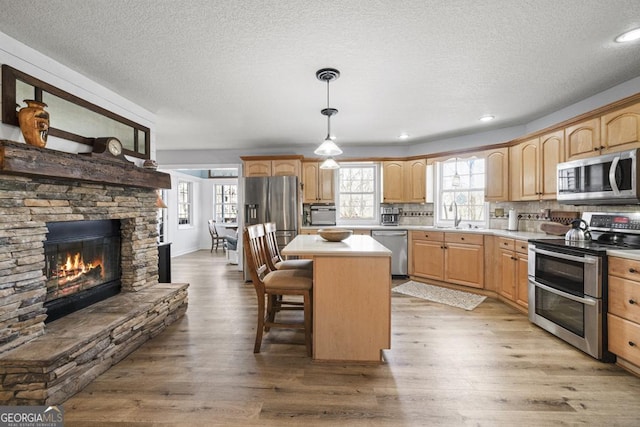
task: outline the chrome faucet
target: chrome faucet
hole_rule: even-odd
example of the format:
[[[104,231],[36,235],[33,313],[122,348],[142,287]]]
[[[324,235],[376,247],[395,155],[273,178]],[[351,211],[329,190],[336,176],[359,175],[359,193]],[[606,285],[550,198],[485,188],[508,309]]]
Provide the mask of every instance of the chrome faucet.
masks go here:
[[[453,217],[454,224],[454,228],[458,228],[459,224],[460,224],[462,219],[458,215],[458,207],[457,202],[453,201],[449,208],[450,213],[452,210],[454,213],[454,219]]]

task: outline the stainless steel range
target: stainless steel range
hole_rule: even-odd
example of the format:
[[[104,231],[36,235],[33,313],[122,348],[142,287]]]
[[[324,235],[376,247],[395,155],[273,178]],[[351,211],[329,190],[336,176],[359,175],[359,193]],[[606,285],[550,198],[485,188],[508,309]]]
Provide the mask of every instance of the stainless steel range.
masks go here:
[[[529,303],[529,319],[534,323],[592,356],[603,361],[614,361],[616,357],[607,351],[607,326],[606,321],[608,289],[607,250],[640,249],[640,214],[632,213],[599,213],[587,212],[582,215],[591,232],[591,240],[577,241],[568,241],[564,239],[535,239],[529,241],[529,261],[528,265],[529,285],[528,293]]]

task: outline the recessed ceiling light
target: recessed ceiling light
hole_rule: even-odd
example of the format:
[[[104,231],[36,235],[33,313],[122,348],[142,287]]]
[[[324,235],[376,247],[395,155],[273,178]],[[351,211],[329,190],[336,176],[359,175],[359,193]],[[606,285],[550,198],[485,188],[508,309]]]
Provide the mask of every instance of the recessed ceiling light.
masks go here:
[[[409,134],[405,133],[401,133],[398,137],[398,139],[404,140],[409,138]]]
[[[482,116],[479,120],[483,122],[487,122],[491,121],[495,119],[495,116],[491,115],[484,115],[486,116]]]
[[[636,29],[631,30],[624,33],[616,37],[615,41],[621,43],[628,42],[640,39],[640,28],[636,28]]]

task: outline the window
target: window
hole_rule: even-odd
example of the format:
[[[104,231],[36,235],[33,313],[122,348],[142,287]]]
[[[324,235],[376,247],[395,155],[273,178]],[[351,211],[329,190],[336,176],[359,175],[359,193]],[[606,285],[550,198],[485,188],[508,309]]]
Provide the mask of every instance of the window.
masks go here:
[[[178,186],[178,225],[191,225],[192,221],[192,183],[184,181],[179,181]]]
[[[216,184],[214,187],[214,213],[217,222],[226,223],[237,223],[237,185],[233,184]]]
[[[376,191],[378,178],[378,168],[377,164],[355,164],[341,163],[338,175],[338,194],[337,198],[338,212],[338,216],[337,220],[343,223],[357,224],[359,222],[364,222],[369,223],[377,221],[378,192]]]
[[[454,226],[454,217],[457,211],[458,219],[465,225],[487,227],[487,205],[484,200],[485,167],[484,159],[473,157],[465,159],[457,158],[437,163],[436,202],[436,224],[443,226]]]

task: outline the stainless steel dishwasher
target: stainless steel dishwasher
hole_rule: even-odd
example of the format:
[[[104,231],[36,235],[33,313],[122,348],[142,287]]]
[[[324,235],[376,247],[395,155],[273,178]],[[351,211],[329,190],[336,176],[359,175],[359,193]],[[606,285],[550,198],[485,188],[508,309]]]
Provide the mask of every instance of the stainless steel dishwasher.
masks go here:
[[[391,273],[395,276],[407,276],[408,271],[407,266],[407,230],[372,230],[371,236],[377,241],[392,251],[392,260]]]

